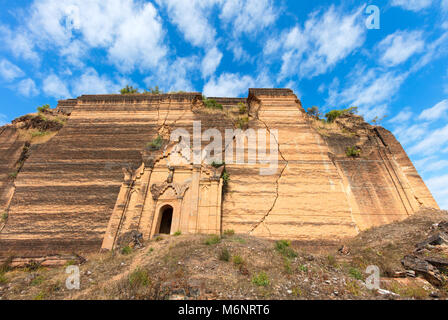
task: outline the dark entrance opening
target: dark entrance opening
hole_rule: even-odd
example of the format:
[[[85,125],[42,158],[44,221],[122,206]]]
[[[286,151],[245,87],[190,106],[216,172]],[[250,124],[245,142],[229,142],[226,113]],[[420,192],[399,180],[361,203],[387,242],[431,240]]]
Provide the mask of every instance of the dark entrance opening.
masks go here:
[[[170,206],[166,206],[161,209],[161,216],[162,214],[161,221],[159,231],[160,234],[170,234],[171,230],[172,217],[173,213],[173,208]]]

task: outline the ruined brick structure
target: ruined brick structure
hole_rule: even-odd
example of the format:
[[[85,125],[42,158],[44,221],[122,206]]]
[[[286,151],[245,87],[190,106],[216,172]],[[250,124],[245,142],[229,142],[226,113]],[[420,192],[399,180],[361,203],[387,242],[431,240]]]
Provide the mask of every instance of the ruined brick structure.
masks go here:
[[[17,162],[25,144],[13,124],[0,128],[0,208],[8,212],[7,221],[0,228],[0,255],[35,256],[58,253],[80,253],[112,248],[125,233],[134,231],[142,233],[145,241],[159,233],[220,233],[227,229],[262,237],[309,241],[329,241],[355,236],[360,230],[406,218],[423,207],[439,207],[399,143],[390,132],[383,128],[370,126],[359,117],[343,117],[336,122],[344,133],[320,134],[292,91],[288,89],[250,89],[248,99],[216,98],[224,107],[224,111],[211,112],[204,107],[201,93],[113,95],[87,95],[59,102],[57,112],[70,115],[64,127],[49,141],[33,148],[14,181],[7,174]],[[274,175],[263,176],[258,173],[264,164],[226,164],[225,169],[231,178],[223,194],[222,167],[216,168],[207,164],[174,166],[167,163],[167,157],[173,150],[171,145],[166,145],[160,150],[149,153],[144,149],[148,142],[177,128],[193,132],[193,121],[201,121],[202,129],[215,128],[224,133],[225,128],[234,128],[238,110],[234,108],[239,103],[246,104],[249,118],[248,127],[254,129],[266,129],[270,139],[276,139],[269,130],[278,129],[278,170]],[[346,155],[346,148],[355,145],[362,149],[361,158],[351,158]]]

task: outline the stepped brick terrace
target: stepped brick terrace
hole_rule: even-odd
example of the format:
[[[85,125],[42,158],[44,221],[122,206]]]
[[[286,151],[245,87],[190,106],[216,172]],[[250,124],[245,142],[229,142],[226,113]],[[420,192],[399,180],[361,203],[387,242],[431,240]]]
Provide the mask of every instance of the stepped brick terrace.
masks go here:
[[[328,127],[306,113],[294,92],[288,89],[249,89],[248,98],[212,98],[222,109],[207,108],[200,93],[105,95],[84,95],[76,99],[62,100],[56,109],[47,112],[55,117],[64,117],[63,126],[48,128],[53,133],[47,138],[36,142],[24,133],[29,126],[38,125],[26,118],[0,128],[0,210],[8,214],[0,228],[0,256],[35,257],[56,254],[83,253],[115,248],[130,234],[141,234],[143,242],[162,233],[221,233],[226,230],[267,238],[306,241],[332,241],[356,236],[362,230],[404,219],[425,207],[439,207],[400,144],[388,130],[367,123],[358,115],[343,115]],[[241,129],[266,130],[267,140],[277,139],[277,168],[273,175],[259,175],[265,164],[229,163],[214,167],[211,163],[171,165],[167,158],[177,151],[169,140],[170,134],[179,127],[193,134],[193,124],[199,120],[203,131],[213,128],[225,135],[225,129]],[[348,156],[346,150],[355,147],[361,152],[357,157]],[[148,144],[160,137],[160,148],[147,149]],[[246,159],[251,147],[246,142],[243,149]]]

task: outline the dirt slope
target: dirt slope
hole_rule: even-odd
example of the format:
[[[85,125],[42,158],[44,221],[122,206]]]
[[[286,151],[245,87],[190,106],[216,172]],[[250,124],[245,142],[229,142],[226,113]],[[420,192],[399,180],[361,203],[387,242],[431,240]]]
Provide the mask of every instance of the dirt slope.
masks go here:
[[[70,290],[65,289],[65,267],[47,268],[21,268],[0,273],[0,299],[412,299],[445,298],[448,292],[446,286],[434,287],[422,278],[390,278],[394,272],[404,271],[400,259],[415,251],[415,244],[424,240],[434,232],[433,224],[448,220],[447,211],[426,210],[404,221],[368,230],[349,242],[340,245],[345,245],[345,254],[338,252],[339,246],[311,246],[296,242],[290,244],[228,233],[220,239],[203,235],[190,235],[168,236],[145,243],[143,248],[130,250],[127,246],[124,252],[104,253],[87,256],[87,261],[80,265],[81,275],[81,290]],[[392,294],[381,294],[375,291],[367,290],[363,284],[365,267],[371,264],[379,265],[382,273],[382,289],[390,290]],[[437,246],[423,254],[448,258],[446,246]]]

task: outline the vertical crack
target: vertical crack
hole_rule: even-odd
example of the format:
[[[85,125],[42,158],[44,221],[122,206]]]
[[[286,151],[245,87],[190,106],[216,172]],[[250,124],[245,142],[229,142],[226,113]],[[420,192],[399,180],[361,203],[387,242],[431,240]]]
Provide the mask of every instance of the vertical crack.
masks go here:
[[[279,142],[276,138],[271,132],[268,126],[265,122],[258,118],[257,118],[266,128],[270,135],[270,137],[273,137],[277,143],[278,148],[278,152],[285,163],[285,165],[280,172],[280,173],[276,181],[276,195],[271,207],[258,223],[255,224],[249,232],[249,234],[252,234],[261,224],[265,222],[266,218],[267,218],[274,208],[276,204],[279,197],[279,181],[282,177],[285,170],[289,163],[288,160],[286,160],[281,151]],[[272,235],[270,229],[268,228],[266,224],[264,224],[270,235],[271,237]]]

